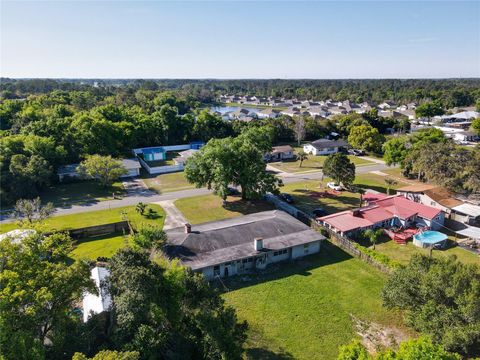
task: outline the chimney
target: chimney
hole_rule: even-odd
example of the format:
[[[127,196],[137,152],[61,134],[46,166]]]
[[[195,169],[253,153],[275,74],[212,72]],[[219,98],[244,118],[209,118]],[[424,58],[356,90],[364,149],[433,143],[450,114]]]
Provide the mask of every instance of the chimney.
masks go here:
[[[263,249],[263,238],[259,237],[255,238],[254,239],[254,249],[257,251],[259,251]]]
[[[184,226],[185,233],[187,234],[191,233],[191,224],[187,223],[185,223]]]

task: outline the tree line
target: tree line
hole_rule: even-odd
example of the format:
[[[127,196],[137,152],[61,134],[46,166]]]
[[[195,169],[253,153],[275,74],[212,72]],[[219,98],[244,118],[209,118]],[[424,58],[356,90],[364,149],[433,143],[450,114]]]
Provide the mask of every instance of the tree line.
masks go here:
[[[84,90],[97,84],[94,90],[98,92],[117,92],[143,90],[174,90],[193,96],[202,102],[214,101],[220,94],[236,94],[306,99],[323,99],[348,100],[356,102],[366,101],[379,103],[385,100],[392,100],[405,103],[414,101],[419,102],[438,100],[442,102],[443,106],[448,108],[473,105],[480,97],[480,80],[475,78],[469,79],[355,79],[335,80],[303,79],[255,79],[231,80],[209,79],[200,80],[188,79],[72,79],[55,80],[49,79],[28,79],[22,80],[1,78],[0,91],[3,98],[11,98],[20,97],[34,93],[46,93],[55,90]]]

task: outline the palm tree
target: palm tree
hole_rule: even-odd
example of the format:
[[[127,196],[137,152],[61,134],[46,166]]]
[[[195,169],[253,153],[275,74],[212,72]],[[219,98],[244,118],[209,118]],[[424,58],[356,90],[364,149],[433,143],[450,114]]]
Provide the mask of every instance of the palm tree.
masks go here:
[[[147,206],[147,205],[141,202],[139,202],[136,206],[135,210],[137,210],[135,211],[141,215],[143,215],[145,210]]]
[[[374,229],[369,229],[364,232],[364,235],[368,237],[370,241],[373,246],[374,251],[375,250],[375,246],[378,241],[380,237],[383,233],[383,229],[379,228],[381,229],[372,230]]]
[[[390,193],[391,187],[395,186],[397,183],[398,182],[394,179],[390,178],[385,178],[385,180],[384,180],[387,186],[387,194],[390,195]]]
[[[308,154],[306,153],[302,150],[300,150],[297,155],[297,159],[301,161],[300,162],[299,167],[302,167],[303,161],[308,159]]]
[[[364,189],[360,188],[358,188],[357,191],[360,195],[360,200],[359,198],[360,204],[359,202],[359,207],[362,207],[363,203],[363,195],[364,195],[366,191]]]

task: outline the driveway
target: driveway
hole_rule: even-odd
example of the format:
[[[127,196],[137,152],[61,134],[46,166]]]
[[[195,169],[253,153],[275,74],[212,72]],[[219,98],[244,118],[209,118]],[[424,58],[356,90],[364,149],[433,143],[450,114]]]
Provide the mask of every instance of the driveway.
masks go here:
[[[164,230],[173,229],[171,228],[181,227],[188,222],[180,211],[176,208],[174,204],[174,200],[165,200],[154,203],[161,206],[164,210],[166,214],[166,218],[164,224]]]

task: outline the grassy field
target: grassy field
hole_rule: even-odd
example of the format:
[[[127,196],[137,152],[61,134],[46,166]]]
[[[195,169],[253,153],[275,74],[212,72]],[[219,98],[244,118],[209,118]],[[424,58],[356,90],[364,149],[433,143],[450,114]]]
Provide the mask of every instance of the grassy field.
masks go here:
[[[145,178],[143,180],[147,187],[152,190],[160,194],[168,192],[184,190],[194,188],[194,185],[188,183],[184,176],[184,172],[178,172],[172,173],[159,175],[155,177]]]
[[[75,204],[78,205],[107,200],[111,200],[114,192],[116,197],[121,196],[124,192],[122,182],[115,182],[112,186],[105,188],[95,181],[83,181],[71,183],[59,184],[51,186],[40,194],[40,197],[43,203],[51,202],[56,206],[62,206]]]
[[[375,246],[375,250],[378,252],[386,255],[392,259],[402,264],[406,264],[414,254],[420,254],[429,255],[429,250],[420,248],[416,246],[410,241],[405,246],[399,245],[385,236],[383,240]],[[480,257],[470,252],[459,247],[450,247],[444,250],[434,250],[431,256],[436,257],[454,255],[461,261],[465,263],[476,264],[480,264]]]
[[[75,249],[70,253],[71,258],[76,259],[86,259],[95,260],[99,257],[110,257],[118,250],[126,246],[127,244],[127,238],[122,234],[112,234],[108,235],[83,239],[79,240],[76,244]]]
[[[264,201],[245,201],[238,197],[228,197],[226,207],[222,207],[222,201],[219,197],[212,194],[207,195],[185,198],[176,200],[174,204],[183,214],[188,221],[193,224],[197,224],[205,222],[219,220],[257,212],[275,209],[274,206]]]
[[[385,281],[385,275],[357,259],[353,258],[333,245],[325,243],[320,254],[313,255],[295,263],[285,263],[261,274],[234,278],[225,284],[233,291],[226,292],[223,296],[227,303],[236,309],[240,320],[247,320],[250,326],[247,344],[247,359],[336,359],[338,346],[349,343],[356,335],[351,316],[361,319],[404,330],[400,314],[383,308],[381,304],[380,293]]]
[[[137,213],[134,206],[122,207],[110,209],[87,212],[73,214],[69,215],[57,216],[52,217],[46,220],[44,226],[47,231],[51,231],[55,230],[59,231],[85,227],[104,224],[121,221],[122,219],[122,212],[126,212],[128,218],[134,227],[143,223],[148,224],[155,224],[163,226],[165,218],[165,212],[159,205],[149,204],[148,207],[152,208],[155,212],[151,218],[147,218]],[[19,227],[16,223],[8,223],[4,224],[0,224],[0,233],[3,233]]]
[[[296,160],[295,161],[291,161],[275,162],[269,163],[269,165],[283,171],[291,173],[304,172],[306,171],[321,170],[325,161],[328,156],[317,156],[309,155],[308,159],[303,162],[302,167],[300,167],[300,161]],[[357,166],[361,166],[370,165],[374,163],[372,162],[357,156],[348,155],[351,162]],[[295,150],[297,153],[299,148],[295,148]]]

